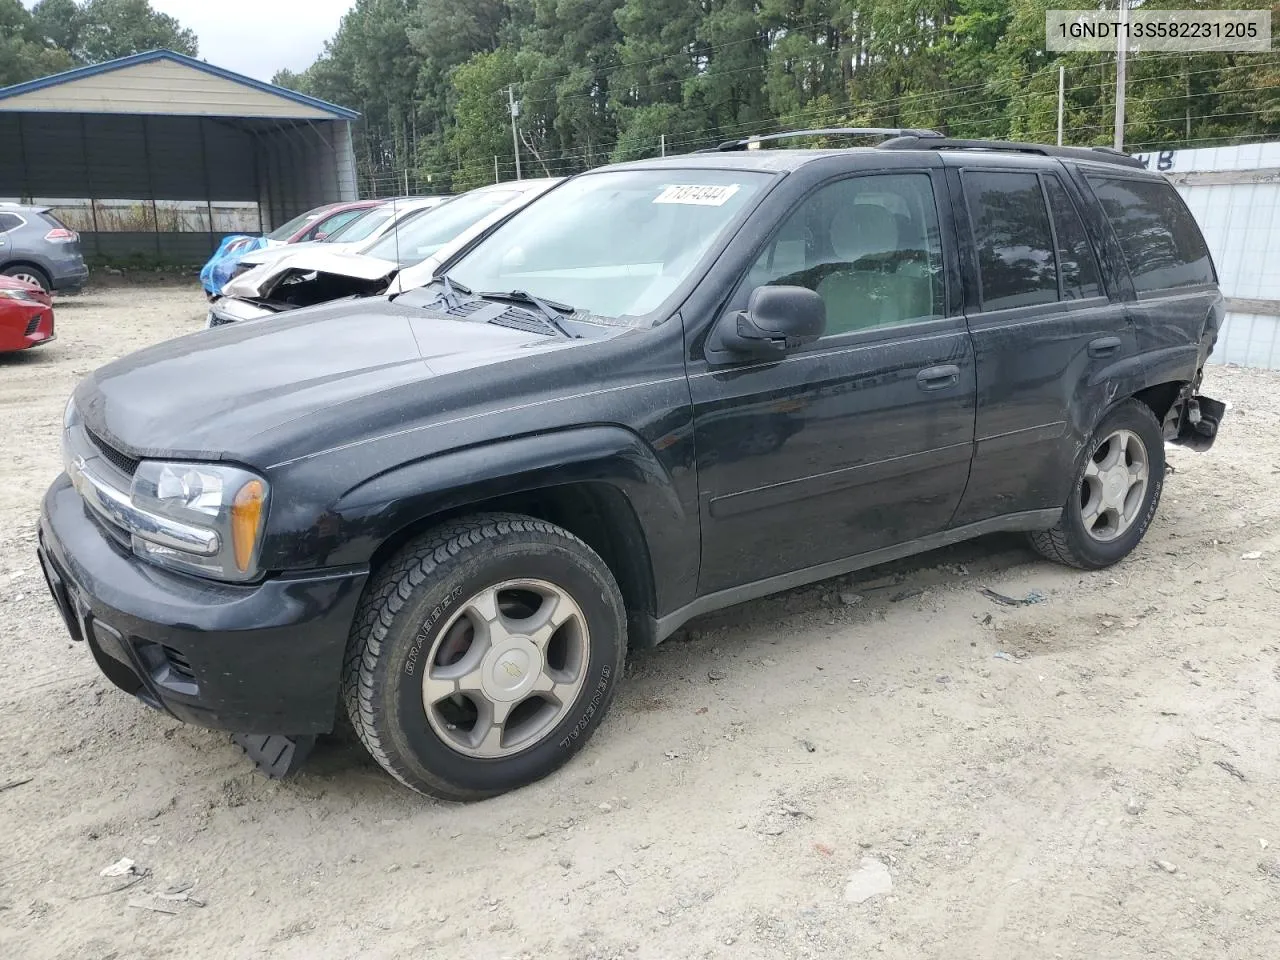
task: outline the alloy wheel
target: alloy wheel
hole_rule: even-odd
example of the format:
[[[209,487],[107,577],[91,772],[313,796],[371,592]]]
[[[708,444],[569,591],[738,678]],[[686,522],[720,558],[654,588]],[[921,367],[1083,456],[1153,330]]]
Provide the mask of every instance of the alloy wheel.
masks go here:
[[[514,580],[485,588],[466,601],[439,633],[429,655],[422,685],[422,702],[432,731],[454,750],[471,757],[494,759],[512,756],[540,742],[563,719],[580,692],[586,676],[589,656],[589,635],[585,616],[575,601],[558,586],[542,580]]]
[[[1085,467],[1080,489],[1081,518],[1086,532],[1098,542],[1110,542],[1124,534],[1134,523],[1145,502],[1149,476],[1149,460],[1146,448],[1140,437],[1132,430],[1122,429],[1109,434],[1098,446]]]

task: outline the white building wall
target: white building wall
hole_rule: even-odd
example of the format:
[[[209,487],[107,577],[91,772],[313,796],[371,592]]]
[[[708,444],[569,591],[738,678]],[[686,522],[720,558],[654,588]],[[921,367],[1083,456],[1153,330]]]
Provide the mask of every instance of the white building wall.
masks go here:
[[[1200,224],[1217,266],[1224,294],[1231,300],[1271,301],[1271,304],[1230,304],[1226,322],[1211,361],[1280,370],[1280,141],[1227,147],[1169,151],[1138,155],[1151,168],[1168,174]]]

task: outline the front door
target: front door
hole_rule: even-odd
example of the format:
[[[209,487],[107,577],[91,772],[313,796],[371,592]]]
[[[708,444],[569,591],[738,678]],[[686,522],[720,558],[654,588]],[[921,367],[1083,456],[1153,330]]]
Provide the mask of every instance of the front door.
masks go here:
[[[963,493],[970,464],[974,428],[975,362],[962,316],[948,316],[942,232],[936,196],[945,188],[933,173],[921,172],[856,175],[825,184],[803,201],[764,246],[730,302],[731,310],[742,309],[752,289],[765,284],[806,286],[823,296],[827,312],[826,335],[776,361],[690,362],[690,384],[694,409],[703,546],[698,593],[706,594],[787,574],[935,533],[946,527]]]

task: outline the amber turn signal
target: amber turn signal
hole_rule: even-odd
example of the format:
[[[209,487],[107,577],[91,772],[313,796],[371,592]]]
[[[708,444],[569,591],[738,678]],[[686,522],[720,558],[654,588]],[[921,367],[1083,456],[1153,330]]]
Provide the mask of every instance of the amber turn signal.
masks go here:
[[[257,540],[265,499],[265,486],[262,481],[254,479],[245,484],[236,495],[231,507],[231,528],[235,563],[242,573],[249,570]]]

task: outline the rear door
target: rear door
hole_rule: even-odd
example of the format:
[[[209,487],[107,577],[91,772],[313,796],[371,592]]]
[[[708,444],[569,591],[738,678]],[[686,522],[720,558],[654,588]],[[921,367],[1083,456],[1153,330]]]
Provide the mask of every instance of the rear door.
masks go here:
[[[703,547],[699,590],[704,594],[782,576],[937,532],[945,528],[963,493],[972,451],[975,379],[974,358],[958,303],[948,306],[945,259],[955,255],[950,225],[940,164],[931,169],[853,175],[826,182],[807,194],[766,240],[730,300],[729,310],[743,310],[750,292],[760,285],[802,285],[819,292],[827,305],[827,335],[776,360],[717,361],[695,356],[689,366],[695,425]]]
[[[1164,356],[1189,358],[1200,345],[1207,323],[1216,323],[1220,293],[1209,251],[1195,220],[1174,188],[1167,181],[1089,172],[1086,181],[1099,200],[1117,240],[1133,286],[1135,299],[1128,304],[1135,326],[1139,349],[1145,354],[1177,347]],[[1170,376],[1193,376],[1196,367],[1189,369],[1170,370]]]
[[[950,182],[962,202],[962,235],[972,238],[966,250],[966,309],[977,362],[976,446],[970,482],[955,519],[956,526],[1024,511],[1062,506],[1069,490],[1077,449],[1091,430],[1106,385],[1097,377],[1106,367],[1136,353],[1135,335],[1117,291],[1107,291],[1096,253],[1079,211],[1085,198],[1060,164],[984,166],[981,161],[956,162],[949,171]]]

